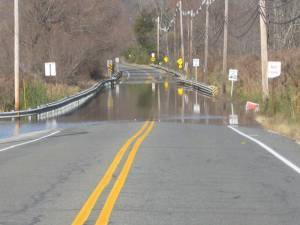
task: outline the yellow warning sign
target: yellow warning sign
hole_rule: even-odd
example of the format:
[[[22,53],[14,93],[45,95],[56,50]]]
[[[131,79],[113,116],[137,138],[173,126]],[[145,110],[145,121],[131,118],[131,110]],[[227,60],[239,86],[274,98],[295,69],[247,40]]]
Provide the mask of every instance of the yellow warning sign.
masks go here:
[[[153,61],[153,64],[156,60],[156,56],[155,53],[151,53],[151,58],[150,59],[152,63]]]
[[[163,59],[165,63],[168,63],[169,61],[169,57],[167,56],[166,55]]]
[[[183,59],[180,57],[177,61],[178,66],[179,65],[183,65]]]
[[[177,60],[177,64],[179,69],[183,69],[183,59],[181,57]]]

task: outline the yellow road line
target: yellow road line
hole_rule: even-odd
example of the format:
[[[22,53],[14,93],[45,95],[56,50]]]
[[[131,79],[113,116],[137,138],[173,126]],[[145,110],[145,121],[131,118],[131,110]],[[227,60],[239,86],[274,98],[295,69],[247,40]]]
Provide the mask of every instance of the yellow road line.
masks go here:
[[[154,120],[142,136],[138,138],[133,147],[125,163],[123,168],[114,185],[109,195],[99,216],[97,220],[95,225],[107,225],[109,221],[112,211],[120,193],[125,183],[131,168],[136,155],[138,150],[140,146],[143,142],[145,138],[149,135],[152,130],[154,125]]]
[[[127,140],[127,141],[121,148],[117,154],[103,177],[87,200],[84,205],[79,212],[76,217],[72,224],[73,225],[82,225],[85,223],[89,216],[97,201],[101,195],[103,191],[110,182],[113,175],[124,155],[129,147],[135,139],[139,137],[145,130],[148,126],[150,122],[148,120],[137,133]]]

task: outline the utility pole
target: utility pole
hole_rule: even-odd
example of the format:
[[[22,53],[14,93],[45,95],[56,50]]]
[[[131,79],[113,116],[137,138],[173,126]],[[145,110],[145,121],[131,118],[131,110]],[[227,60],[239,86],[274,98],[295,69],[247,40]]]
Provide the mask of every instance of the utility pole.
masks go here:
[[[175,17],[174,24],[174,51],[173,49],[174,55],[174,61],[177,61],[177,36],[176,31],[177,33],[176,28],[176,24],[177,26],[176,22],[176,18]]]
[[[189,45],[190,51],[189,50],[190,55],[189,57],[190,59],[190,63],[192,63],[193,53],[193,19],[194,15],[193,11],[191,11],[190,20],[190,47]]]
[[[182,7],[182,1],[179,1],[180,18],[180,28],[181,44],[181,56],[183,60],[183,62],[185,62],[184,47],[184,42],[183,27],[183,22]]]
[[[169,52],[169,41],[168,32],[167,30],[165,35],[166,39],[165,42],[166,40],[166,46],[167,56],[170,57]]]
[[[15,111],[19,111],[20,109],[20,103],[19,84],[19,41],[19,4],[18,0],[14,0],[14,71],[15,75],[14,79],[15,93]]]
[[[206,18],[205,35],[205,49],[204,66],[204,82],[208,81],[207,80],[208,74],[208,47],[209,39],[208,41],[209,35],[209,0],[206,0]]]
[[[268,80],[267,73],[268,53],[267,37],[266,12],[266,4],[265,0],[260,0],[259,3],[260,19],[260,23],[261,43],[261,58],[262,78],[262,85],[263,99],[265,103],[268,100],[269,96]]]
[[[228,0],[225,0],[225,4],[224,23],[224,38],[223,61],[223,68],[222,85],[222,90],[224,97],[226,94],[226,85],[227,71],[227,67],[228,45],[228,10]]]
[[[160,54],[160,18],[158,15],[157,20],[157,58],[159,62]]]

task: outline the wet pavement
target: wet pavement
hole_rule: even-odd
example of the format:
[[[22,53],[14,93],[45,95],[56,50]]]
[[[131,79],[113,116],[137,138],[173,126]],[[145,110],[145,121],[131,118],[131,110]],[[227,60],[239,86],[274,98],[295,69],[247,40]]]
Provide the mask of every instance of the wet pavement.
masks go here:
[[[124,66],[120,69],[125,71],[119,84],[113,89],[110,88],[103,90],[94,98],[83,107],[68,115],[44,121],[27,120],[15,121],[0,121],[0,138],[5,138],[29,132],[57,128],[63,128],[87,124],[109,121],[143,121],[149,119],[154,119],[158,121],[167,121],[185,123],[196,123],[222,125],[226,125],[230,123],[238,123],[241,125],[256,125],[252,116],[244,113],[244,106],[236,105],[227,102],[223,102],[217,98],[209,98],[189,88],[179,86],[173,76],[149,67],[140,67]]]

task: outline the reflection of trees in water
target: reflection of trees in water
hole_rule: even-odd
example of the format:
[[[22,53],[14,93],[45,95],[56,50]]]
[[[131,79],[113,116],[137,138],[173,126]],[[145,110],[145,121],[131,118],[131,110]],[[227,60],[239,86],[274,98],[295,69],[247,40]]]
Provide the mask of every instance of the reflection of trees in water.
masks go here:
[[[152,91],[150,87],[150,86],[145,88],[145,86],[142,86],[141,88],[141,92],[138,96],[138,100],[137,105],[140,107],[147,108],[145,107],[149,108],[148,107],[150,108],[152,104]]]

